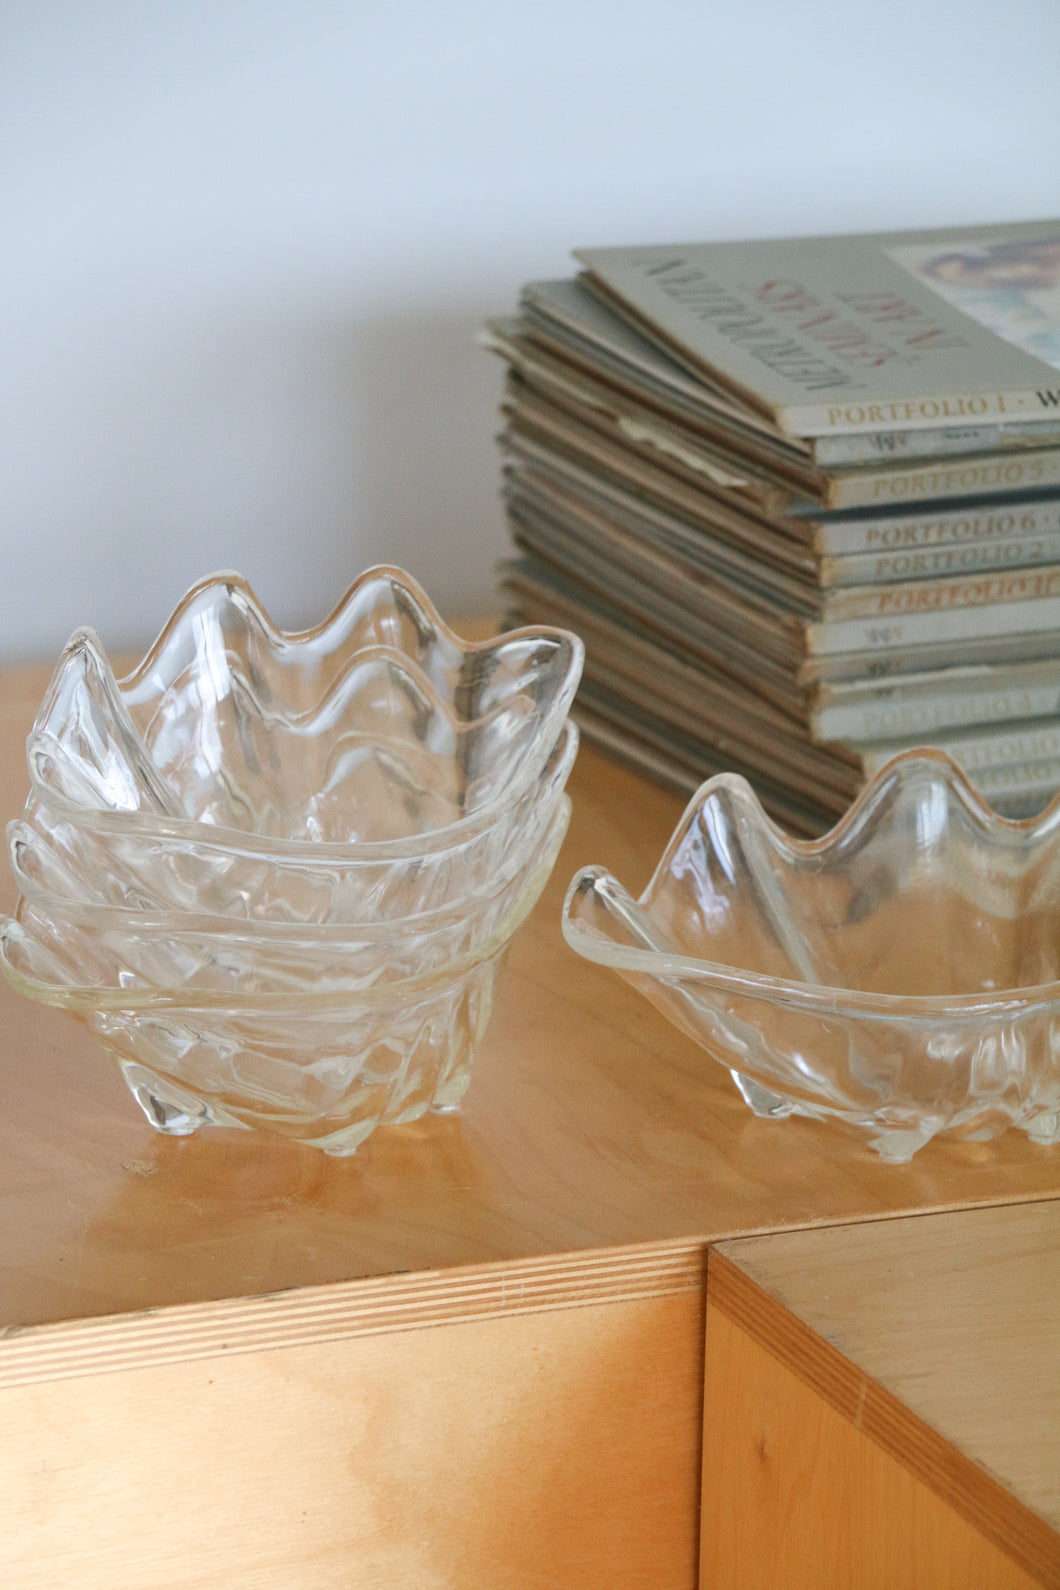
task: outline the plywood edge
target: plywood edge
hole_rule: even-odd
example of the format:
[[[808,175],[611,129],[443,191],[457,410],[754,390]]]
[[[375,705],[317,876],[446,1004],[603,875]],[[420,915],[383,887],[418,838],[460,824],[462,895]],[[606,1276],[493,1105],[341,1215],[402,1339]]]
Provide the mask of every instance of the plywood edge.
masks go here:
[[[398,1273],[250,1297],[171,1306],[125,1314],[0,1331],[0,1387],[344,1338],[459,1323],[476,1319],[705,1290],[706,1252],[701,1242],[680,1242],[611,1249],[410,1274]]]
[[[1060,1537],[1048,1524],[836,1348],[776,1300],[723,1253],[714,1248],[709,1253],[707,1286],[708,1328],[711,1308],[723,1313],[800,1378],[836,1410],[914,1474],[983,1534],[1042,1584],[1060,1584]]]

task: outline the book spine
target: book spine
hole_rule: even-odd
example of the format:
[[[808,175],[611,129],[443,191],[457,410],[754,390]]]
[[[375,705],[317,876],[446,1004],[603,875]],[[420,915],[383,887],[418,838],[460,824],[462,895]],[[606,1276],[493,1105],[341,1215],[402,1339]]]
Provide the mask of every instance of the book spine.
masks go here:
[[[868,553],[822,558],[818,566],[818,583],[824,589],[925,580],[935,577],[970,575],[989,570],[1038,566],[1060,561],[1060,534],[1047,534],[1033,537],[1013,536],[985,542],[908,549],[884,553]]]
[[[1041,796],[1043,801],[1060,787],[1060,758],[1047,758],[975,769],[965,766],[959,756],[953,756],[954,761],[961,765],[979,794],[992,801],[1003,797],[1036,794]],[[866,777],[872,777],[895,755],[907,748],[897,744],[889,748],[883,747],[871,758],[866,770]]]
[[[912,678],[949,677],[955,668],[1016,667],[1036,665],[1060,666],[1060,629],[1048,629],[1029,635],[1019,633],[988,637],[979,636],[937,645],[928,642],[906,647],[814,655],[805,652],[795,671],[796,684],[802,689],[849,690],[862,684],[868,687],[892,684],[903,686]]]
[[[805,632],[806,646],[810,655],[886,651],[891,649],[1006,635],[1028,636],[1032,633],[1060,628],[1060,598],[1053,596],[1037,600],[1015,601],[880,617],[808,624]]]
[[[1060,405],[1060,386],[1047,385],[1036,388],[951,393],[903,400],[843,404],[785,405],[775,415],[782,430],[796,437],[813,437],[840,434],[863,434],[892,428],[900,430],[938,430],[971,423],[1055,421]]]
[[[1060,669],[1055,681],[1021,689],[1006,688],[951,691],[941,689],[937,695],[923,695],[917,698],[889,699],[883,692],[878,699],[810,708],[810,727],[813,738],[824,741],[873,742],[892,739],[929,737],[941,731],[957,730],[966,725],[981,725],[1060,715]]]
[[[1032,794],[1048,795],[1060,788],[1060,759],[1045,758],[1040,760],[980,768],[976,770],[967,769],[975,786],[982,795],[992,798],[1011,795]]]
[[[1019,454],[966,457],[951,464],[944,462],[879,470],[857,470],[827,477],[825,503],[828,508],[843,509],[893,506],[903,502],[922,502],[1048,489],[1060,485],[1060,449],[1046,449]]]
[[[822,468],[850,467],[903,459],[937,458],[1012,449],[1060,445],[1060,423],[1006,426],[1001,424],[945,428],[937,430],[891,430],[817,437],[813,445],[815,462]]]
[[[1028,602],[1060,596],[1060,565],[981,575],[959,580],[937,579],[846,587],[826,591],[822,594],[820,617],[823,622],[839,622],[856,619],[904,617],[908,615],[945,613],[953,609],[991,606],[1012,602]]]
[[[895,554],[914,552],[925,548],[979,545],[1016,536],[1030,537],[1060,533],[1060,497],[1009,503],[989,503],[936,512],[817,521],[813,539],[819,554],[839,557],[857,553]]]
[[[971,774],[1001,767],[1026,766],[1047,761],[1060,761],[1060,724],[1054,719],[1026,728],[1007,727],[974,736],[938,736],[937,743],[946,750]]]
[[[1060,768],[1060,724],[1055,719],[1026,728],[1007,726],[975,736],[936,736],[931,743],[947,752],[976,781],[983,775],[998,775],[991,782],[1005,784],[1000,771],[1039,769],[1049,764]],[[863,766],[870,777],[894,754],[896,747],[877,746],[863,751]]]

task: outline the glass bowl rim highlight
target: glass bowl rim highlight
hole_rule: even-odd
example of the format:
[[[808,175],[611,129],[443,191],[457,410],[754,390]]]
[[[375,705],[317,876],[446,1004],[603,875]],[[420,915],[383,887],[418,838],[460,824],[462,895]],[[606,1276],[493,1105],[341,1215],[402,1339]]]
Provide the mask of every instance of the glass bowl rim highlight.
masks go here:
[[[156,1010],[263,1012],[323,1013],[398,1005],[466,975],[502,951],[534,907],[548,882],[569,821],[570,797],[563,796],[566,806],[558,813],[548,842],[543,848],[540,861],[504,918],[483,943],[428,972],[358,990],[294,991],[269,990],[256,993],[199,990],[190,994],[157,986],[117,987],[46,983],[11,964],[8,946],[13,929],[16,938],[23,932],[15,918],[0,917],[0,971],[15,991],[40,1003],[78,1013],[135,1012],[149,1013]]]
[[[100,834],[134,833],[143,837],[200,842],[283,860],[338,861],[357,853],[367,861],[419,859],[484,832],[505,819],[520,800],[531,792],[562,735],[584,662],[584,644],[574,632],[548,625],[521,626],[481,640],[465,640],[447,625],[424,590],[412,576],[395,565],[373,565],[357,576],[325,619],[303,631],[281,631],[245,577],[227,569],[201,578],[184,594],[140,662],[119,680],[105,648],[93,629],[81,625],[64,647],[37,714],[39,721],[58,681],[63,659],[80,637],[89,637],[115,686],[122,715],[127,716],[122,693],[142,685],[184,613],[203,592],[216,585],[236,587],[253,606],[270,634],[284,644],[307,644],[337,623],[357,592],[372,581],[389,581],[410,597],[429,626],[465,658],[487,654],[502,644],[555,642],[557,654],[566,653],[566,666],[540,733],[540,743],[517,779],[487,805],[446,825],[404,839],[349,842],[273,837],[161,813],[84,807],[39,782],[32,764],[39,748],[48,749],[49,736],[38,731],[36,720],[26,742],[32,788],[39,799],[67,820]]]
[[[828,832],[814,839],[793,838],[764,811],[750,783],[741,774],[719,773],[703,783],[689,801],[640,899],[635,901],[605,867],[583,866],[572,879],[563,902],[561,925],[565,940],[578,955],[599,965],[644,976],[690,981],[730,993],[809,1012],[888,1022],[898,1019],[967,1023],[986,1017],[1027,1016],[1060,1004],[1060,979],[980,993],[929,995],[879,993],[776,976],[668,951],[620,945],[585,929],[573,913],[578,896],[604,888],[638,907],[662,878],[689,823],[714,791],[725,788],[749,805],[773,839],[794,856],[812,857],[844,842],[903,764],[932,763],[982,828],[1046,838],[1048,829],[1060,830],[1060,790],[1037,815],[1009,819],[995,812],[954,759],[937,747],[914,747],[894,755],[865,785],[846,812]]]

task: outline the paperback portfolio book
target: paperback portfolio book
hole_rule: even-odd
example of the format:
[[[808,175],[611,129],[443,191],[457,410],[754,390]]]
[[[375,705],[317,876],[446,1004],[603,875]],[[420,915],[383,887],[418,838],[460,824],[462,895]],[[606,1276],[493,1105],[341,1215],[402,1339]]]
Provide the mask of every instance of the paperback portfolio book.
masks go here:
[[[589,285],[696,371],[794,436],[823,436],[835,432],[902,430],[1051,416],[1060,401],[1060,325],[1060,223],[732,243],[576,251]]]
[[[999,808],[1016,816],[1040,808],[1060,779],[1060,355],[1060,221],[933,232],[577,251],[580,275],[526,285],[516,314],[485,327],[481,340],[508,366],[502,409],[503,492],[516,555],[501,576],[510,618],[564,623],[584,635],[588,657],[577,709],[589,738],[668,782],[688,789],[723,767],[747,773],[772,811],[799,832],[818,833],[843,810],[863,778],[896,751],[924,742],[947,746]]]

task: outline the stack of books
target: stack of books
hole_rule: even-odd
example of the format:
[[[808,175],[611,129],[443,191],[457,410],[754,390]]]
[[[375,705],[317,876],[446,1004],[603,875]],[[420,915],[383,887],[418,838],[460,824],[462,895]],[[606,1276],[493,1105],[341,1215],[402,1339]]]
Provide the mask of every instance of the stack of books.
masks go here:
[[[1060,784],[1060,222],[946,231],[578,251],[578,277],[526,286],[517,317],[490,324],[482,340],[508,363],[503,409],[504,499],[517,555],[502,571],[508,620],[562,623],[583,635],[588,655],[576,712],[588,737],[653,775],[686,790],[722,768],[745,773],[773,813],[796,832],[815,834],[836,820],[867,776],[899,750],[927,743],[945,746],[997,808],[1015,815],[1040,808]]]

